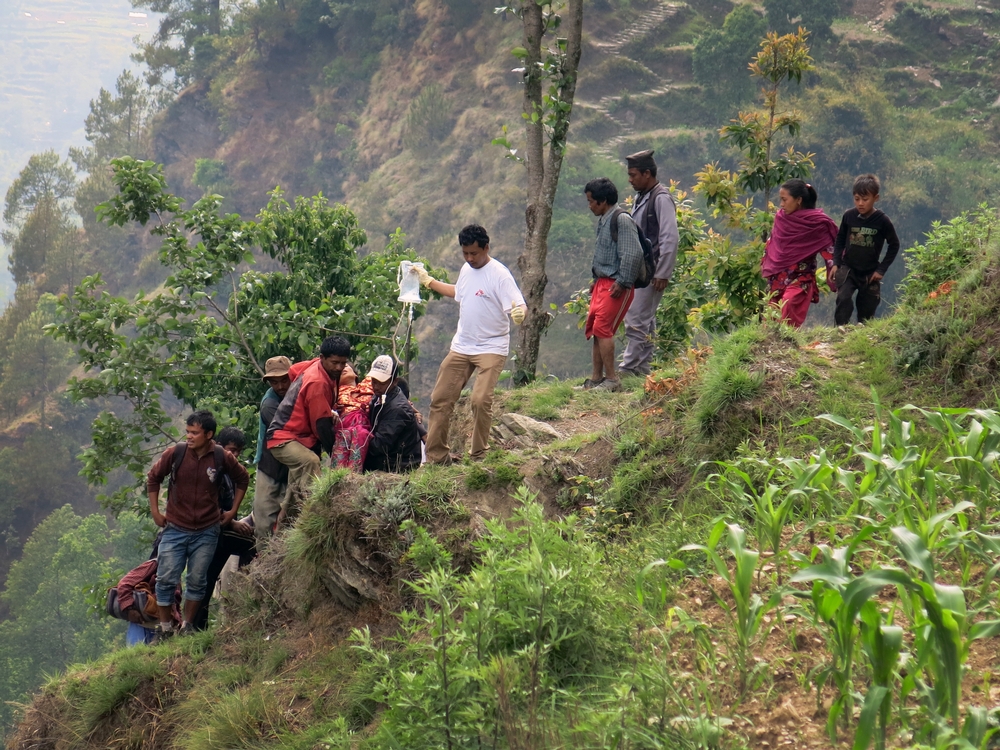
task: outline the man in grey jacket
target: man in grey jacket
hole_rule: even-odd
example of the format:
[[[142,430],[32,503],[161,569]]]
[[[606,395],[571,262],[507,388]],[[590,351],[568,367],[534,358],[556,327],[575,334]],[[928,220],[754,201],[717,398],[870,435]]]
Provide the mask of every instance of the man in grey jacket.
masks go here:
[[[634,221],[651,243],[656,264],[653,281],[647,287],[635,290],[635,296],[624,320],[627,342],[620,371],[624,374],[642,376],[650,373],[656,333],[656,314],[657,308],[673,272],[676,261],[679,238],[676,216],[676,207],[668,189],[657,181],[657,167],[651,149],[626,156],[629,182],[637,192],[633,203],[632,214]]]

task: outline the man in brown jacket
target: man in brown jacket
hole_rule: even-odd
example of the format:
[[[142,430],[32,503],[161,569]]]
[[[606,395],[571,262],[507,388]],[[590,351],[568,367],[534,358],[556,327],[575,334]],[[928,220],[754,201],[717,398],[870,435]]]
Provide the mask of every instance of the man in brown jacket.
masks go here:
[[[205,596],[207,570],[215,552],[222,526],[230,523],[235,516],[249,484],[249,475],[233,455],[214,443],[217,422],[210,411],[196,411],[187,418],[186,443],[167,448],[146,476],[151,514],[156,525],[164,528],[158,551],[158,574],[155,589],[160,621],[157,640],[171,636],[174,632],[171,611],[174,590],[187,566],[184,594],[182,633],[194,632],[193,621]],[[223,473],[228,474],[235,488],[232,508],[224,513],[219,507],[219,493]],[[162,483],[167,476],[171,478],[165,512],[159,510],[159,496]]]

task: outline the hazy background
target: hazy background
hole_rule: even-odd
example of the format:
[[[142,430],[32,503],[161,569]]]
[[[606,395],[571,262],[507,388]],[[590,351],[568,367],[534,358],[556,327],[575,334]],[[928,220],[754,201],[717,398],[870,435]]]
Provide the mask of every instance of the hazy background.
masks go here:
[[[84,121],[89,112],[89,103],[102,87],[112,89],[118,75],[126,68],[138,69],[130,60],[134,37],[149,37],[157,24],[154,15],[132,10],[129,0],[0,0],[0,196],[4,195],[31,154],[54,148],[64,158],[69,147],[84,145]],[[0,245],[0,304],[6,304],[13,291],[13,283],[7,267],[7,249]]]

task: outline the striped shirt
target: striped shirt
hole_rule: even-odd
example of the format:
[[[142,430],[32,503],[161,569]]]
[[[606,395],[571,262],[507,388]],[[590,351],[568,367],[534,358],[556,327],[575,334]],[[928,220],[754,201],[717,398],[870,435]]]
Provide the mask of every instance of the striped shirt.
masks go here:
[[[617,245],[612,241],[610,220],[614,212],[614,206],[598,219],[592,273],[595,278],[612,278],[624,287],[632,287],[641,270],[644,259],[635,223],[627,212],[620,213],[618,220],[618,241]]]

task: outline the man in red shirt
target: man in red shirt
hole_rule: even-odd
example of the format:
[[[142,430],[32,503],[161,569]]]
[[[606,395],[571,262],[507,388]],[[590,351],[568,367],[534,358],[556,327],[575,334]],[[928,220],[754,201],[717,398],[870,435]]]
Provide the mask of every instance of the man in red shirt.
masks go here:
[[[249,483],[249,475],[232,454],[220,449],[217,457],[214,439],[217,423],[210,411],[196,411],[187,418],[185,452],[174,472],[174,456],[178,446],[172,446],[163,453],[147,474],[147,487],[151,514],[155,524],[164,528],[157,555],[157,578],[155,590],[160,622],[157,634],[162,638],[173,634],[173,621],[171,611],[175,589],[186,566],[187,575],[185,579],[182,633],[193,632],[192,623],[205,595],[207,571],[215,552],[222,525],[228,524],[236,515]],[[224,512],[220,509],[219,492],[222,478],[218,476],[219,464],[233,482],[235,492],[231,510]],[[171,476],[166,512],[160,513],[159,498],[162,481]]]
[[[346,339],[335,335],[324,340],[321,346],[319,358],[293,365],[288,372],[293,382],[275,413],[266,434],[266,446],[272,456],[289,469],[288,488],[282,505],[287,515],[291,515],[293,498],[302,496],[308,482],[320,472],[320,451],[332,455],[340,417],[333,411],[339,396],[339,381],[351,355],[351,346]]]

